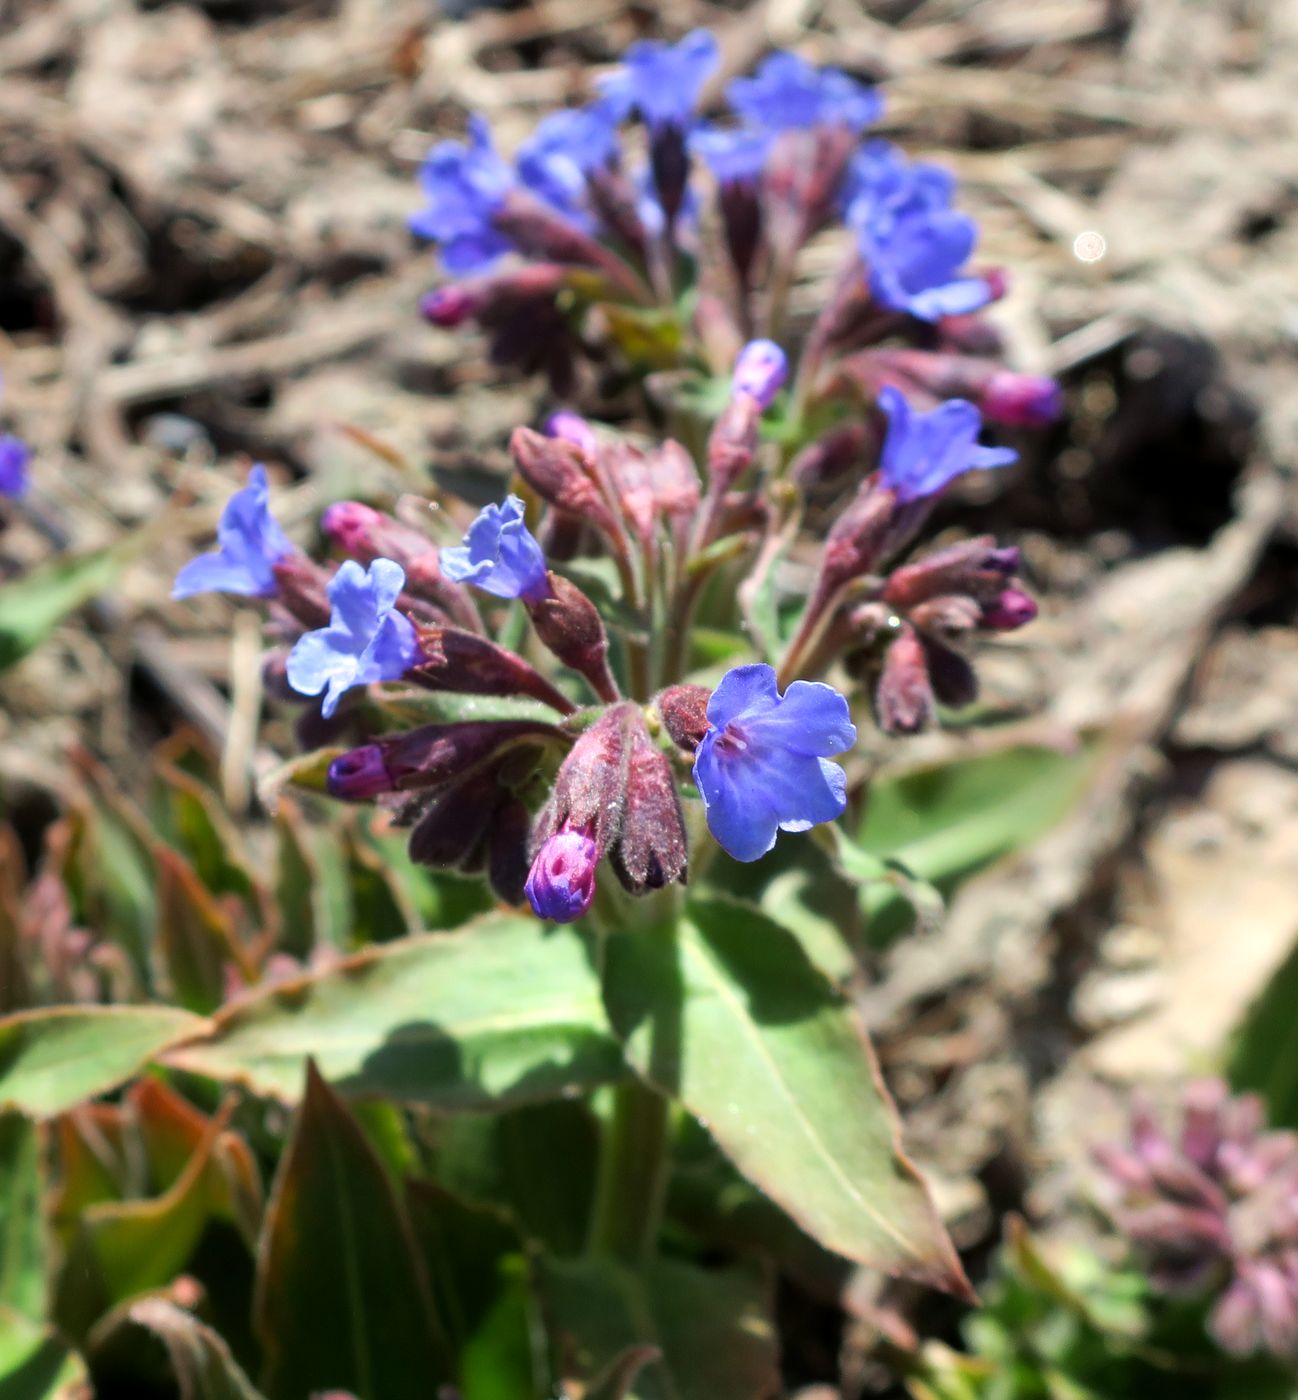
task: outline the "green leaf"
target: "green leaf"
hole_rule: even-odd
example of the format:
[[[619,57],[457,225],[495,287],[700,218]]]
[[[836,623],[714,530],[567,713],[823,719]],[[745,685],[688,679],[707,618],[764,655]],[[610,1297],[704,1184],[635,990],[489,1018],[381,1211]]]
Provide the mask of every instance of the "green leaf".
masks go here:
[[[265,1352],[264,1388],[272,1400],[304,1400],[314,1392],[343,1388],[369,1400],[428,1400],[446,1376],[439,1354],[439,1334],[427,1281],[417,1257],[409,1225],[383,1165],[340,1100],[329,1089],[313,1066],[308,1064],[305,1094],[273,1191],[259,1253],[255,1319]]]
[[[304,963],[316,947],[326,942],[326,921],[323,914],[319,890],[320,864],[310,829],[297,805],[282,799],[275,814],[276,857],[275,866],[275,905],[280,918],[279,948]]]
[[[289,1103],[298,1096],[307,1056],[314,1057],[326,1079],[348,1093],[377,1094],[448,1110],[492,1108],[562,1096],[616,1080],[625,1072],[619,1048],[608,1032],[596,977],[577,938],[567,931],[548,930],[533,918],[491,913],[452,934],[416,936],[357,954],[329,969],[254,994],[215,1017],[211,1032],[173,1052],[169,1062],[193,1072],[236,1082]]]
[[[729,1159],[823,1246],[847,1258],[959,1293],[969,1292],[958,1261],[919,1175],[900,1151],[897,1120],[857,1012],[813,966],[793,935],[748,905],[715,899],[692,902],[674,940],[665,929],[615,934],[607,940],[606,994],[611,1022],[624,1038],[629,1059],[659,1090],[677,1097],[706,1126]]]
[[[764,1400],[780,1392],[776,1339],[769,1318],[770,1284],[752,1267],[707,1269],[669,1259],[656,1259],[638,1275],[611,1260],[542,1261],[539,1281],[553,1347],[564,1365],[564,1380],[608,1382],[609,1368],[625,1364],[628,1349],[649,1346],[659,1351],[660,1359],[639,1358],[642,1364],[620,1393],[636,1400]]]
[[[957,881],[1037,839],[1075,805],[1092,775],[1098,755],[1097,740],[1066,748],[1021,745],[877,779],[871,786],[858,841],[865,853],[899,866],[920,882],[930,882],[946,894]],[[897,889],[875,882],[862,890],[862,907],[870,921],[870,941],[882,941],[904,928],[906,896]]]
[[[495,696],[412,689],[396,692],[385,692],[381,698],[381,714],[404,725],[477,721],[499,721],[528,720],[543,724],[557,724],[562,717],[553,708],[535,699],[517,696]]]
[[[10,1308],[33,1319],[42,1319],[45,1311],[43,1189],[40,1149],[35,1127],[18,1114],[0,1114],[0,1307]]]
[[[6,1400],[70,1400],[89,1393],[85,1368],[80,1358],[55,1336],[19,1314],[0,1307],[0,1395]]]
[[[1298,1001],[1298,949],[1297,945],[1272,977],[1259,998],[1249,1010],[1235,1037],[1229,1060],[1228,1076],[1233,1089],[1260,1093],[1266,1102],[1268,1123],[1277,1128],[1298,1128],[1298,1018],[1293,1013]]]
[[[11,667],[35,649],[67,615],[110,588],[116,580],[128,557],[128,551],[119,546],[71,558],[59,558],[29,570],[18,579],[0,587],[0,671]]]
[[[189,1011],[205,1014],[215,1010],[225,998],[226,972],[229,965],[238,968],[247,980],[255,979],[255,967],[240,945],[228,913],[201,882],[193,867],[180,854],[161,846],[154,852],[157,869],[157,919],[156,946],[166,971],[170,995]]]
[[[38,1119],[51,1116],[116,1087],[162,1051],[205,1029],[205,1021],[177,1008],[141,1005],[56,1007],[18,1013],[0,1019],[0,1108],[16,1108]]]
[[[179,1390],[180,1400],[262,1400],[261,1396],[238,1365],[224,1339],[193,1315],[160,1297],[150,1297],[137,1302],[127,1310],[123,1325],[137,1327],[159,1338],[165,1347]]]

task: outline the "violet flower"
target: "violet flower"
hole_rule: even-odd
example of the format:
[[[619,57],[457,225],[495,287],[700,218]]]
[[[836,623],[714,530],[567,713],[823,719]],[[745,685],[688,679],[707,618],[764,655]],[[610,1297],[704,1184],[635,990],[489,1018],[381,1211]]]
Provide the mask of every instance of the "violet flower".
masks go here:
[[[257,464],[251,469],[248,485],[229,499],[218,524],[218,550],[193,559],[178,573],[170,596],[179,599],[206,592],[223,592],[246,596],[269,597],[278,591],[274,565],[293,552],[293,547],[269,511],[267,479],[264,466]]]
[[[816,67],[794,53],[781,51],[767,56],[753,76],[734,78],[726,88],[730,105],[752,126],[775,132],[837,124],[857,133],[879,118],[883,103],[877,92],[837,69]]]
[[[325,692],[322,714],[331,717],[344,691],[355,686],[400,678],[421,660],[421,650],[413,624],[394,608],[405,583],[405,572],[395,561],[379,558],[364,571],[354,559],[343,562],[327,589],[332,612],[330,626],[305,633],[294,646],[287,661],[287,678],[293,689],[304,696]]]
[[[524,519],[525,505],[517,496],[509,496],[503,506],[492,504],[484,508],[470,526],[462,545],[440,551],[442,573],[455,582],[472,584],[498,597],[531,600],[545,597],[549,591],[545,559],[539,544],[527,528]]]
[[[469,118],[467,141],[447,140],[433,145],[418,174],[429,205],[411,217],[407,224],[414,233],[437,243],[442,262],[449,272],[459,275],[479,271],[511,249],[511,241],[494,227],[493,219],[517,178],[511,166],[495,151],[486,119],[476,114]]]
[[[769,408],[785,382],[787,371],[787,357],[779,345],[767,338],[747,342],[737,357],[732,377],[732,396],[742,393],[751,396],[763,410]]]
[[[819,682],[795,681],[779,696],[774,668],[761,663],[734,668],[725,675],[706,705],[709,728],[698,745],[693,770],[709,828],[720,845],[735,859],[750,863],[773,848],[778,830],[797,832],[837,818],[846,805],[846,777],[842,768],[828,759],[851,748],[857,738],[845,698],[831,687]]]
[[[31,453],[29,446],[22,439],[10,434],[0,435],[0,495],[16,499],[24,495],[29,486],[28,469]]]
[[[688,142],[690,151],[703,160],[720,185],[755,185],[762,173],[773,139],[771,131],[743,127],[731,128],[700,126],[691,133]]]
[[[617,134],[611,112],[605,104],[595,104],[585,108],[560,110],[550,114],[539,123],[533,135],[518,151],[516,161],[519,179],[530,191],[583,227],[588,228],[591,222],[585,209],[586,179],[593,171],[611,164],[618,152]]]
[[[596,886],[595,873],[599,858],[596,842],[586,830],[565,826],[542,843],[534,858],[525,885],[525,893],[538,917],[557,923],[569,923],[582,916],[593,901]]]
[[[675,44],[656,41],[643,41],[633,44],[627,51],[622,67],[602,80],[601,89],[610,111],[621,121],[636,111],[653,133],[666,126],[684,130],[691,122],[701,87],[720,62],[719,47],[714,36],[707,30],[695,29]]]
[[[999,468],[1017,461],[1017,453],[1011,449],[985,447],[976,441],[983,422],[976,407],[964,400],[948,400],[928,414],[916,414],[902,394],[892,387],[881,390],[878,401],[889,420],[880,463],[881,483],[894,492],[899,502],[906,503],[936,494],[967,470]]]

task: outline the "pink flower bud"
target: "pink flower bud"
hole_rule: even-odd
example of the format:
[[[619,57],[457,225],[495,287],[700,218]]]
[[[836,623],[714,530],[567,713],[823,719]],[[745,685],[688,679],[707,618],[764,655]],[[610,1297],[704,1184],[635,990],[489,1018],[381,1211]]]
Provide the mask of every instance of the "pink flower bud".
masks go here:
[[[435,289],[420,299],[420,313],[432,324],[442,328],[452,329],[460,326],[480,309],[482,299],[465,286],[451,284]]]
[[[561,410],[552,414],[545,423],[545,432],[547,436],[565,441],[577,447],[589,458],[593,458],[599,447],[598,440],[593,429],[587,420],[577,413],[567,410]]]
[[[747,343],[740,352],[734,368],[732,380],[732,395],[746,394],[755,400],[763,411],[769,407],[784,384],[787,374],[787,357],[781,347],[771,340],[759,339]]]
[[[1000,371],[992,376],[981,392],[979,403],[985,417],[993,421],[1012,426],[1035,428],[1045,427],[1057,421],[1062,414],[1064,406],[1063,391],[1055,381],[1046,377]]]
[[[583,829],[564,827],[542,843],[534,858],[525,885],[526,895],[538,917],[557,923],[569,923],[581,917],[589,908],[594,898],[596,870],[600,856],[594,839]]]
[[[681,684],[662,691],[657,697],[656,704],[666,730],[676,744],[688,754],[692,754],[709,727],[706,709],[712,691],[708,687],[694,684]]]
[[[328,766],[326,781],[327,789],[334,798],[352,801],[370,800],[395,788],[383,760],[383,750],[376,744],[369,744],[337,756]]]
[[[1037,604],[1029,595],[1017,588],[1010,588],[1003,591],[993,604],[983,609],[980,626],[986,631],[1011,631],[1023,626],[1035,619],[1038,612]]]
[[[876,710],[880,728],[887,734],[916,734],[932,724],[935,712],[935,704],[924,647],[913,629],[906,625],[902,632],[888,647],[876,694]]]
[[[518,427],[510,437],[510,450],[521,476],[542,499],[566,513],[588,521],[614,539],[618,533],[618,526],[595,481],[588,472],[586,450],[565,437],[547,437],[528,428]]]

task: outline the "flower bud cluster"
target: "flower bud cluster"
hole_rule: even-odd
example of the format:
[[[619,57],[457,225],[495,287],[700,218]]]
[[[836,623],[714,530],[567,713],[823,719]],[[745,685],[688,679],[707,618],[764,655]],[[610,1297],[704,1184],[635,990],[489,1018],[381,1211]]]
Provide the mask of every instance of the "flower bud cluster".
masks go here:
[[[1145,1260],[1151,1284],[1168,1294],[1206,1296],[1212,1300],[1208,1326],[1217,1342],[1229,1353],[1244,1356],[1261,1351],[1290,1362],[1298,1358],[1298,1133],[1265,1130],[1262,1102],[1252,1094],[1232,1098],[1223,1082],[1214,1080],[1192,1083],[1184,1092],[1179,1130],[1169,1134],[1145,1107],[1134,1112],[1129,1144],[1099,1146],[1093,1154],[1102,1172],[1105,1203],[1116,1225]]]

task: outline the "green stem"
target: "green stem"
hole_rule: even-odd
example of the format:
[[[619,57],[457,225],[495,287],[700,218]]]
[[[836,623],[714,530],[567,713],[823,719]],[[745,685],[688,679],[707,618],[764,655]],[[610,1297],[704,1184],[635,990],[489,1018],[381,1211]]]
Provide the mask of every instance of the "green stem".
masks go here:
[[[631,1265],[638,1265],[651,1256],[658,1232],[667,1177],[670,1116],[670,1100],[637,1079],[616,1088],[612,1113],[605,1129],[589,1240],[591,1253],[609,1254]]]

